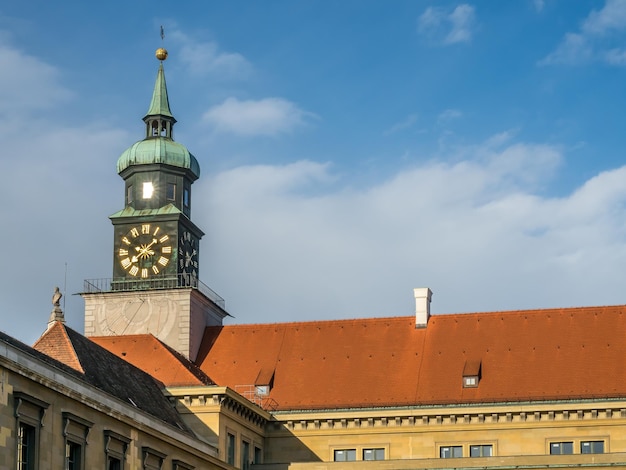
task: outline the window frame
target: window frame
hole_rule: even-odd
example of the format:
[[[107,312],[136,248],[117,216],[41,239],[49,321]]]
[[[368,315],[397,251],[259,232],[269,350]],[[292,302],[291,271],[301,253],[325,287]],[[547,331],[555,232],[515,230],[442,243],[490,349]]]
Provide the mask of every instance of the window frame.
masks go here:
[[[225,455],[225,459],[226,463],[234,466],[236,458],[236,435],[234,432],[227,430],[226,435]]]
[[[357,448],[338,448],[333,450],[333,462],[345,462],[356,461],[357,452]],[[338,453],[345,453],[346,458],[337,460]],[[354,458],[348,458],[352,456]]]
[[[86,468],[85,463],[85,448],[88,441],[89,433],[94,423],[84,419],[70,412],[62,412],[62,416],[63,430],[62,434],[65,442],[65,468],[70,470],[69,461],[69,449],[71,445],[79,446],[80,454],[78,460],[71,470],[82,470]]]
[[[494,457],[494,448],[493,444],[469,444],[469,458],[475,458]],[[472,455],[472,449],[479,449],[479,455]],[[484,452],[487,448],[489,451],[489,455],[484,455]]]
[[[126,456],[131,439],[111,430],[104,430],[104,446],[106,466],[107,470],[110,470],[112,463],[119,462],[119,468],[124,470],[126,461]]]
[[[574,455],[574,440],[562,440],[560,441],[550,441],[548,445],[549,445],[549,455]],[[572,450],[569,452],[564,452],[564,446],[569,446]],[[554,448],[559,449],[559,452],[553,452]]]
[[[16,434],[15,445],[16,465],[19,470],[38,470],[39,464],[40,428],[43,427],[45,415],[49,404],[39,399],[25,393],[16,390],[13,394],[14,403],[15,429]],[[33,433],[29,433],[29,439],[33,443],[28,443],[27,450],[32,448],[32,454],[26,462],[22,462],[22,453],[23,443],[21,430],[27,429]]]
[[[241,442],[240,458],[241,470],[250,470],[251,461],[250,457],[251,441],[247,439],[242,439]]]
[[[439,445],[439,458],[445,459],[458,458],[463,458],[464,453],[463,445],[454,444],[456,445]],[[447,449],[451,452],[449,456],[444,456],[443,454],[445,449]],[[460,450],[460,455],[455,455],[457,450]]]
[[[381,461],[386,460],[386,448],[382,447],[372,447],[370,448],[363,448],[361,452],[361,456],[363,461]],[[373,452],[374,456],[372,459],[366,458],[365,453],[367,452]],[[382,458],[378,458],[380,457],[380,452],[382,452]]]
[[[606,453],[606,441],[603,439],[596,439],[594,440],[581,440],[579,444],[580,452],[582,454],[588,455],[591,454],[601,454]],[[594,444],[601,444],[602,449],[601,452],[596,452],[598,451],[593,450]],[[583,446],[586,444],[590,445],[592,451],[588,452],[583,452]]]

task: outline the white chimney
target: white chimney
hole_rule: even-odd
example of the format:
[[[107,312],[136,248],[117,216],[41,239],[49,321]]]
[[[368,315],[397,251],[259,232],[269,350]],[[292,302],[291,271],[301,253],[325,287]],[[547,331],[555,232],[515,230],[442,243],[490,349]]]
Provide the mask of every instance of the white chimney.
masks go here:
[[[430,316],[430,304],[432,295],[432,291],[428,288],[415,288],[414,293],[416,305],[416,319],[415,328],[424,328],[427,326],[428,320]]]

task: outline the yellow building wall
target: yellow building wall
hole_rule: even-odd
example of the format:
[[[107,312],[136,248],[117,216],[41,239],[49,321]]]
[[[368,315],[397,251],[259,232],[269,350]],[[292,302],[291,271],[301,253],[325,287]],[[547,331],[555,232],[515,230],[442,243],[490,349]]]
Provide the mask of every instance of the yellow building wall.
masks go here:
[[[105,468],[105,429],[130,439],[124,468],[144,469],[142,447],[148,447],[166,455],[162,468],[173,469],[173,460],[179,460],[198,469],[218,469],[231,468],[218,460],[216,450],[178,430],[157,420],[146,420],[146,414],[123,404],[111,408],[98,403],[98,397],[87,396],[69,388],[63,393],[52,388],[36,373],[23,369],[17,372],[11,368],[3,367],[0,355],[0,470],[16,470],[17,446],[16,442],[17,420],[15,413],[15,394],[20,392],[48,404],[43,419],[43,426],[39,426],[38,460],[40,469],[65,469],[65,445],[63,412],[68,412],[92,423],[84,450],[86,468]],[[142,414],[142,419],[135,419],[137,414]]]
[[[451,460],[438,458],[440,446],[463,446],[463,456],[469,457],[469,445],[492,445],[494,457],[488,458],[488,463],[496,457],[515,457],[517,462],[523,462],[526,456],[549,456],[551,442],[573,442],[575,456],[580,454],[580,442],[585,441],[604,441],[604,453],[626,453],[626,402],[604,402],[507,405],[472,407],[446,407],[405,410],[340,411],[334,412],[281,413],[274,416],[276,422],[268,424],[266,439],[266,463],[274,463],[314,461],[323,462],[333,461],[335,449],[356,449],[357,460],[361,460],[363,449],[384,448],[386,460],[426,459]]]

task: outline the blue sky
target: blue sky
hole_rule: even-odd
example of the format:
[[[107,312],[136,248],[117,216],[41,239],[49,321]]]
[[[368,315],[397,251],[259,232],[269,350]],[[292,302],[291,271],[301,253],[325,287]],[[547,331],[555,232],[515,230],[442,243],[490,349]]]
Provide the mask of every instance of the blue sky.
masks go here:
[[[626,0],[571,1],[563,0],[473,1],[303,1],[125,2],[35,1],[0,4],[0,171],[3,176],[0,242],[5,248],[0,275],[1,329],[31,344],[46,327],[54,285],[64,286],[68,324],[82,332],[82,287],[83,279],[111,277],[113,230],[107,217],[123,207],[123,183],[115,171],[116,158],[143,135],[142,117],[147,109],[158,65],[153,51],[162,44],[170,52],[165,68],[172,110],[177,120],[174,139],[186,145],[200,161],[203,176],[193,186],[193,219],[206,232],[201,251],[201,279],[224,297],[228,309],[239,323],[409,315],[413,313],[412,287],[430,287],[434,292],[432,311],[440,313],[613,304],[623,304],[626,270]],[[165,41],[159,38],[159,25],[165,26]]]

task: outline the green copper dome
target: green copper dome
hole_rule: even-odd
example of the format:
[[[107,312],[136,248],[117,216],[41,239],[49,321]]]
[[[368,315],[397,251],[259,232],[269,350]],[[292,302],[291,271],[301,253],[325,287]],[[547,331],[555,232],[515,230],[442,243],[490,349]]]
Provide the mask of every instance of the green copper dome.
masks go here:
[[[146,125],[146,132],[144,140],[137,142],[121,154],[117,163],[117,170],[119,174],[130,166],[138,165],[163,164],[190,170],[197,180],[200,174],[200,168],[197,159],[189,152],[185,146],[174,141],[172,137],[173,127],[176,121],[170,109],[167,89],[162,61],[168,54],[163,49],[164,55],[159,56],[160,48],[157,52],[157,56],[161,61],[158,72],[149,109],[143,120]]]
[[[165,137],[151,137],[136,143],[122,153],[117,162],[117,172],[120,173],[127,168],[133,165],[156,164],[164,164],[181,168],[188,169],[194,174],[197,179],[200,175],[200,167],[196,158],[189,152],[185,146],[170,139]]]

